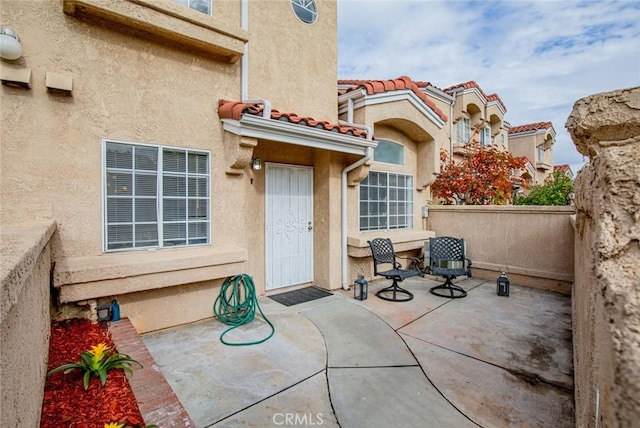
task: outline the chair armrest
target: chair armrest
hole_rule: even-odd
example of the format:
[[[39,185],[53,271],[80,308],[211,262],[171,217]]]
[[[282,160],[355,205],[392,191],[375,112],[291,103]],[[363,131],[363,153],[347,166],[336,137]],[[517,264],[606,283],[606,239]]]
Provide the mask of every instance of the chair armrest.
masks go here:
[[[420,267],[419,266],[425,258],[415,257],[408,257],[396,256],[396,258],[398,258],[411,261],[408,267],[410,269],[414,269],[420,271],[421,271]]]

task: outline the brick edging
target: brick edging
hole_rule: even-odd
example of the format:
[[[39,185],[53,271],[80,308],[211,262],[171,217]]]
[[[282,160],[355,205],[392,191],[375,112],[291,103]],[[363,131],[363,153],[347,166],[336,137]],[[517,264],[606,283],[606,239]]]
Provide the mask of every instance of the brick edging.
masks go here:
[[[124,318],[119,321],[108,323],[113,342],[120,353],[126,354],[138,361],[143,367],[133,365],[133,375],[126,373],[128,380],[139,407],[141,413],[146,424],[154,424],[160,427],[196,427],[162,373],[133,325],[128,318]]]

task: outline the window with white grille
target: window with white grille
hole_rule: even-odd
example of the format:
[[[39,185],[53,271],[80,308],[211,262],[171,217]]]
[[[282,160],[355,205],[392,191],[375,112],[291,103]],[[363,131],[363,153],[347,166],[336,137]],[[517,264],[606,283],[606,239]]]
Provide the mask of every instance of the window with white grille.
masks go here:
[[[486,127],[481,130],[480,135],[480,141],[482,146],[489,146],[491,143],[491,131],[490,127]]]
[[[372,171],[365,180],[360,183],[359,190],[359,215],[360,231],[407,229],[413,228],[413,177],[409,175]]]
[[[208,152],[109,141],[105,141],[104,146],[104,214],[104,249],[110,251],[144,248],[198,245],[209,243],[210,228],[209,207],[210,202],[209,191],[210,176],[209,157]]]
[[[465,144],[469,143],[470,135],[470,122],[469,118],[463,117],[456,123],[457,133],[457,139],[460,143]]]

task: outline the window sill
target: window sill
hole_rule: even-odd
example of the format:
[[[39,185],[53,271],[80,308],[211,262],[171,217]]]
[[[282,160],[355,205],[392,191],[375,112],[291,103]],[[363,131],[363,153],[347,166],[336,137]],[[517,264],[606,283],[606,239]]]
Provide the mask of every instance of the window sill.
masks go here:
[[[104,20],[148,34],[163,41],[171,41],[207,54],[221,61],[235,63],[243,56],[244,43],[248,41],[249,33],[241,29],[230,29],[214,18],[173,3],[168,0],[127,0],[123,1],[99,0],[64,0],[64,13],[79,18],[89,17]]]
[[[356,235],[352,235],[347,237],[348,256],[358,258],[369,257],[371,256],[369,244],[366,242],[376,238],[391,238],[394,248],[397,253],[414,250],[423,248],[425,241],[435,236],[435,232],[426,230],[403,230],[401,231],[388,231],[360,233]]]
[[[161,288],[223,278],[243,272],[248,257],[246,249],[236,246],[225,245],[222,249],[209,246],[201,247],[155,250],[104,254],[96,256],[81,257],[60,260],[56,262],[54,277],[54,286],[60,289],[60,302],[65,303]]]

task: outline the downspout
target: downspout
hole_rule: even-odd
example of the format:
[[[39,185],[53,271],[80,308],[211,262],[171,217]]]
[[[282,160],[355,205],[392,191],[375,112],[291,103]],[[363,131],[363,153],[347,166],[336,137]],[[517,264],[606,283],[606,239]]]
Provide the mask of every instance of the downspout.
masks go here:
[[[348,166],[342,171],[341,186],[341,195],[342,199],[341,206],[341,234],[342,258],[341,262],[342,274],[342,288],[345,290],[349,290],[349,284],[347,277],[347,174],[356,168],[370,161],[373,157],[373,148],[367,146],[365,156],[354,163]],[[367,133],[367,139],[372,141],[372,132],[371,128],[367,126],[340,121],[340,123],[347,124],[350,126],[366,129]]]
[[[453,144],[454,146],[453,139],[453,114],[454,106],[456,102],[456,96],[458,92],[457,90],[454,90],[452,94],[453,100],[450,106],[449,122],[450,124],[450,135],[449,139],[450,139],[449,161],[450,163],[453,159]]]
[[[248,46],[248,42],[245,42],[243,48],[243,55],[241,61],[241,100],[245,100],[248,99],[248,55],[249,51]],[[248,31],[248,14],[249,0],[242,0],[241,5],[241,28]]]

